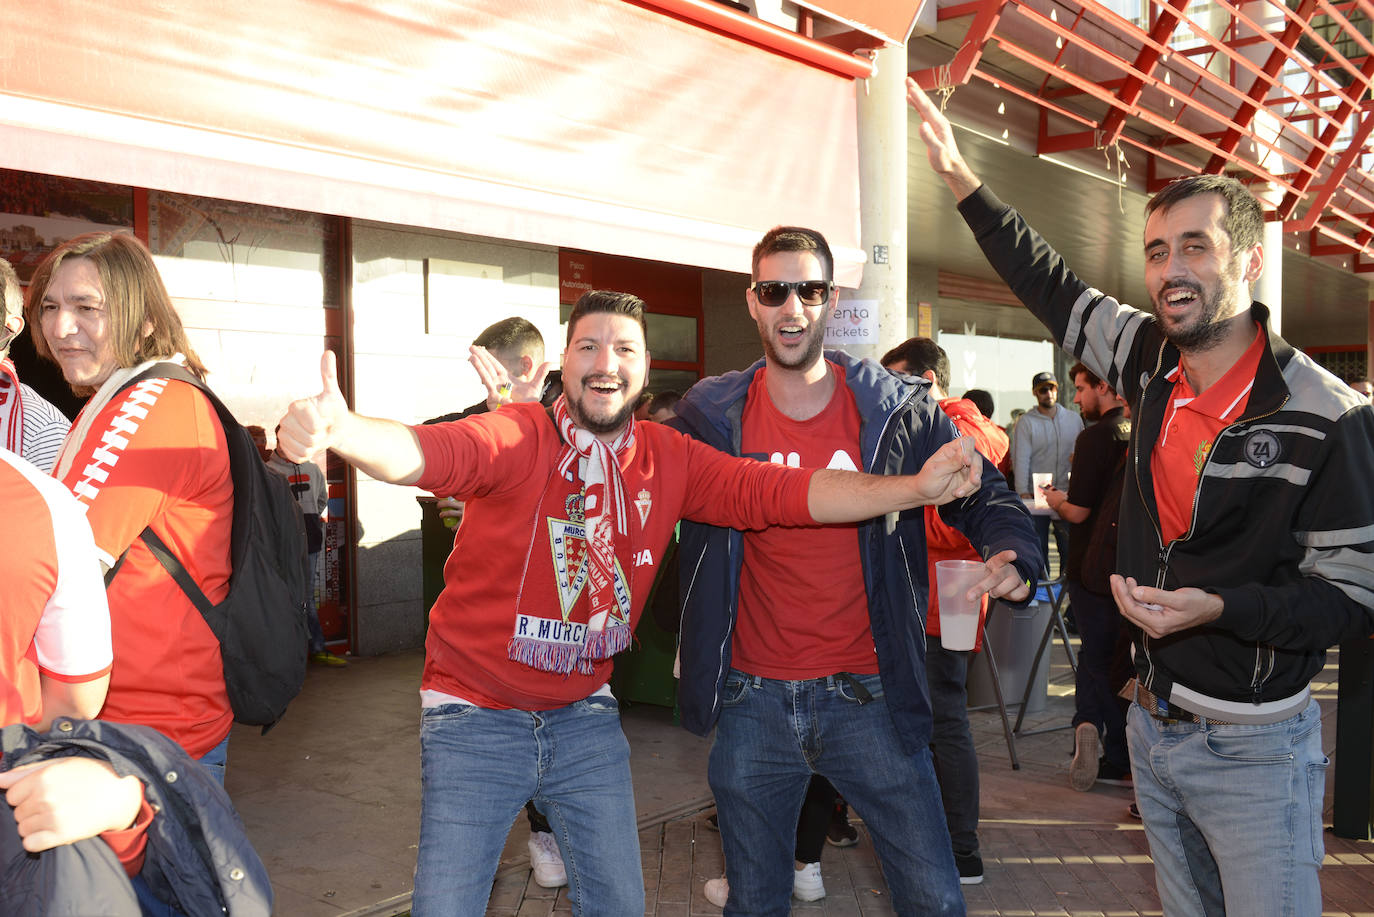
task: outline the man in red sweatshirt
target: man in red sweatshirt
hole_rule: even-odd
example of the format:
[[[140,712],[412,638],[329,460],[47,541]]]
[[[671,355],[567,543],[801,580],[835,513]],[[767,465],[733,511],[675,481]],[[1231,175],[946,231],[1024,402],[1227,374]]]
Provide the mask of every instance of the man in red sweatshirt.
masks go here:
[[[572,308],[563,363],[564,394],[549,410],[537,403],[499,404],[499,409],[454,422],[415,427],[352,413],[339,390],[332,354],[324,355],[321,393],[293,403],[279,430],[278,450],[292,460],[329,448],[373,478],[464,499],[466,514],[445,569],[445,588],[432,609],[421,695],[422,812],[413,912],[418,917],[483,913],[508,830],[521,807],[531,798],[552,824],[563,856],[574,913],[599,917],[639,917],[644,911],[643,879],[626,741],[608,685],[612,655],[628,645],[674,527],[683,517],[741,529],[863,520],[902,508],[943,503],[978,489],[982,465],[960,439],[945,443],[914,476],[877,476],[827,469],[799,469],[731,457],[661,425],[632,420],[648,369],[642,301],[629,294],[592,290]],[[990,574],[984,591],[1001,581]]]
[[[937,777],[961,884],[981,884],[984,876],[976,829],[979,818],[979,789],[978,764],[967,716],[966,681],[970,652],[946,649],[941,642],[935,563],[941,560],[983,560],[963,534],[942,521],[933,507],[926,508],[926,521],[929,591],[927,622],[926,674],[933,715],[932,743]],[[949,397],[950,363],[945,351],[930,338],[914,336],[891,350],[880,361],[886,369],[927,379],[931,386],[931,395],[962,434],[972,439],[978,449],[994,466],[1001,466],[1009,449],[1008,436],[969,400]],[[974,651],[980,650],[989,600],[982,598]]]

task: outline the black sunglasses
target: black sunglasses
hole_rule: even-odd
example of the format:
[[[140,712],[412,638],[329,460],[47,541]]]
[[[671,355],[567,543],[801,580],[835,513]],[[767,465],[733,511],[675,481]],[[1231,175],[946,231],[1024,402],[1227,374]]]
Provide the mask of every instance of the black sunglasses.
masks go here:
[[[801,304],[808,306],[819,306],[827,301],[833,289],[833,283],[823,280],[808,280],[795,282],[773,281],[762,281],[753,283],[750,288],[755,292],[756,299],[760,304],[771,307],[782,306],[794,290]]]

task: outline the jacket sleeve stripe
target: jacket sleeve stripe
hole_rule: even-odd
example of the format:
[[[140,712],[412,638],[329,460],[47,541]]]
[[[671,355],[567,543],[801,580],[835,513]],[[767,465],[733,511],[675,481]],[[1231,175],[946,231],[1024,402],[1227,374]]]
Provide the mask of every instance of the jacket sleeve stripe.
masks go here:
[[[1361,527],[1337,530],[1319,531],[1299,531],[1294,533],[1295,540],[1306,547],[1317,548],[1324,548],[1359,545],[1374,546],[1374,524]]]
[[[1374,567],[1369,553],[1351,548],[1338,548],[1330,550],[1308,550],[1299,565],[1299,572],[1307,576],[1319,577],[1338,589],[1354,602],[1368,609],[1374,608]]]

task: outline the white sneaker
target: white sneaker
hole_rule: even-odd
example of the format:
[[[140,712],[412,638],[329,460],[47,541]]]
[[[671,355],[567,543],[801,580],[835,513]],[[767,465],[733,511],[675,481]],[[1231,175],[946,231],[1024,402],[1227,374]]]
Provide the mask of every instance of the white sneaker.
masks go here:
[[[542,888],[557,888],[567,885],[566,870],[554,836],[547,832],[531,832],[528,844],[529,855],[535,881]]]
[[[724,908],[729,896],[729,884],[725,877],[707,880],[704,887],[704,894],[708,902],[718,907]]]
[[[808,902],[818,900],[825,897],[826,893],[824,888],[819,861],[816,863],[804,864],[802,868],[794,871],[794,877],[793,896],[799,900]]]

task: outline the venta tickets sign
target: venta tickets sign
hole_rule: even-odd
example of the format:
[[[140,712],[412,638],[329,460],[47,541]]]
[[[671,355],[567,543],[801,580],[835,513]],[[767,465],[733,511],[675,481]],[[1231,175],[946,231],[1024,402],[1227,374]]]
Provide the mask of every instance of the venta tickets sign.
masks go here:
[[[834,348],[872,343],[877,340],[878,328],[878,301],[856,300],[848,300],[841,298],[828,315],[825,336],[825,345]]]

